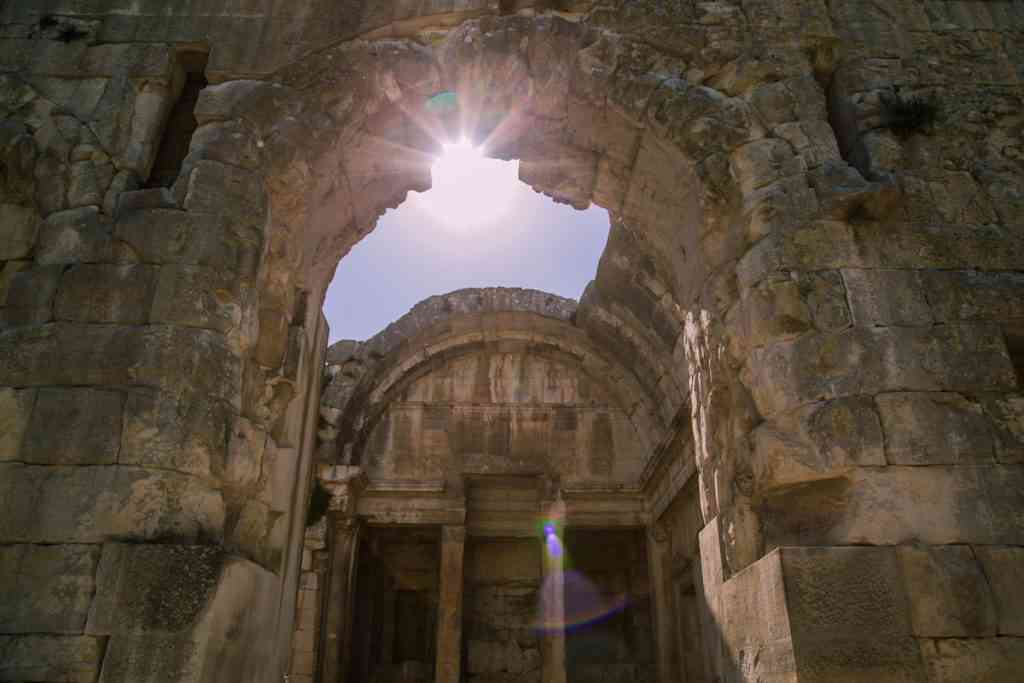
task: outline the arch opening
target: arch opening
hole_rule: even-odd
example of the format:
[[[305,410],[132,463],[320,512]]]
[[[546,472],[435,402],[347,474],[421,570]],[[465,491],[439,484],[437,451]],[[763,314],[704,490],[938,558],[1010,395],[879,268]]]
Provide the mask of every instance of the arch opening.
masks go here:
[[[448,144],[431,166],[432,187],[424,193],[412,192],[398,208],[386,211],[370,234],[365,237],[340,262],[325,296],[324,311],[330,330],[330,344],[342,339],[367,340],[427,297],[461,289],[498,286],[542,290],[577,301],[596,274],[598,260],[606,245],[609,226],[608,213],[594,205],[580,211],[538,193],[519,180],[519,162],[484,157],[484,150],[465,141]]]

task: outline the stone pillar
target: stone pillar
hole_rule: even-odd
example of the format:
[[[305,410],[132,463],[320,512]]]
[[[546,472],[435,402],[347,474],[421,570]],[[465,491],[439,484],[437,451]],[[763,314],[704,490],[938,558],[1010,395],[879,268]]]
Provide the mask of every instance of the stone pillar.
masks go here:
[[[544,634],[541,644],[542,662],[542,683],[566,683],[565,656],[566,652],[565,643],[564,559],[564,503],[559,500],[545,507],[544,535],[542,553],[542,590]]]
[[[330,562],[328,589],[325,599],[325,616],[323,625],[321,679],[325,683],[342,683],[347,680],[352,616],[354,605],[353,591],[355,586],[356,562],[360,524],[356,517],[331,515]]]
[[[650,580],[652,609],[656,651],[656,660],[659,683],[671,683],[676,680],[676,660],[674,656],[675,642],[673,625],[674,611],[674,604],[669,565],[671,548],[667,529],[664,525],[655,523],[647,529],[647,542],[648,568]]]
[[[461,675],[463,588],[463,566],[466,531],[465,526],[443,526],[442,533],[439,606],[438,611],[435,683],[459,683]]]

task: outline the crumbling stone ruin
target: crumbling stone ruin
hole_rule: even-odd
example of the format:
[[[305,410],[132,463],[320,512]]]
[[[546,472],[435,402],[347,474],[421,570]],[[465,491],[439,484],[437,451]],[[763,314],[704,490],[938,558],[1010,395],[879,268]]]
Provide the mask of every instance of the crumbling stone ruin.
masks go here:
[[[53,683],[394,682],[474,683],[1019,681],[1024,665],[1024,176],[1021,144],[1024,4],[1011,2],[916,0],[503,0],[224,2],[8,0],[0,15],[0,681]],[[331,346],[320,305],[337,261],[411,190],[426,190],[437,141],[462,127],[500,158],[520,159],[521,180],[563,203],[606,207],[613,225],[596,277],[578,303],[523,289],[471,289],[430,298],[370,341]],[[426,102],[450,91],[459,110],[438,114]]]

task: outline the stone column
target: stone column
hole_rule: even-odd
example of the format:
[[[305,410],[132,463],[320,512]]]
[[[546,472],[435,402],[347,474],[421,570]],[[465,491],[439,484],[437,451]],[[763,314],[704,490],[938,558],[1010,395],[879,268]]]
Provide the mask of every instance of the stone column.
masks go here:
[[[544,635],[541,643],[542,663],[542,683],[566,683],[565,657],[566,653],[565,642],[564,560],[565,557],[563,525],[565,517],[565,505],[560,499],[545,507],[544,537],[542,551],[542,590]]]
[[[360,523],[357,518],[350,516],[332,516],[331,522],[329,579],[325,605],[325,616],[323,624],[321,679],[324,683],[342,683],[347,681],[349,656],[351,648],[350,637],[352,618],[355,603],[353,593],[355,585],[356,562]]]
[[[442,533],[439,606],[438,611],[435,683],[459,683],[461,675],[463,589],[463,566],[466,531],[465,526],[443,526]]]
[[[648,567],[651,591],[651,600],[656,651],[656,659],[659,683],[671,683],[677,679],[674,653],[675,643],[673,624],[674,612],[673,595],[669,565],[671,548],[668,531],[664,525],[657,523],[650,526],[647,533],[647,543]]]

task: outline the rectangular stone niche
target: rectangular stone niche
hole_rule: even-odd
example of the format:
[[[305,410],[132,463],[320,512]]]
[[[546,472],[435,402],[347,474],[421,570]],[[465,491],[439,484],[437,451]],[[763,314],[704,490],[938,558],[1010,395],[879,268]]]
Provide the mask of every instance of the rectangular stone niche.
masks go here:
[[[565,538],[566,679],[567,683],[594,683],[625,680],[635,683],[656,683],[652,625],[651,603],[645,538],[640,530],[606,531],[569,529]]]
[[[434,681],[437,613],[439,594],[440,536],[438,528],[413,529],[369,528],[359,548],[352,640],[351,675],[347,680],[380,683],[430,683]]]

